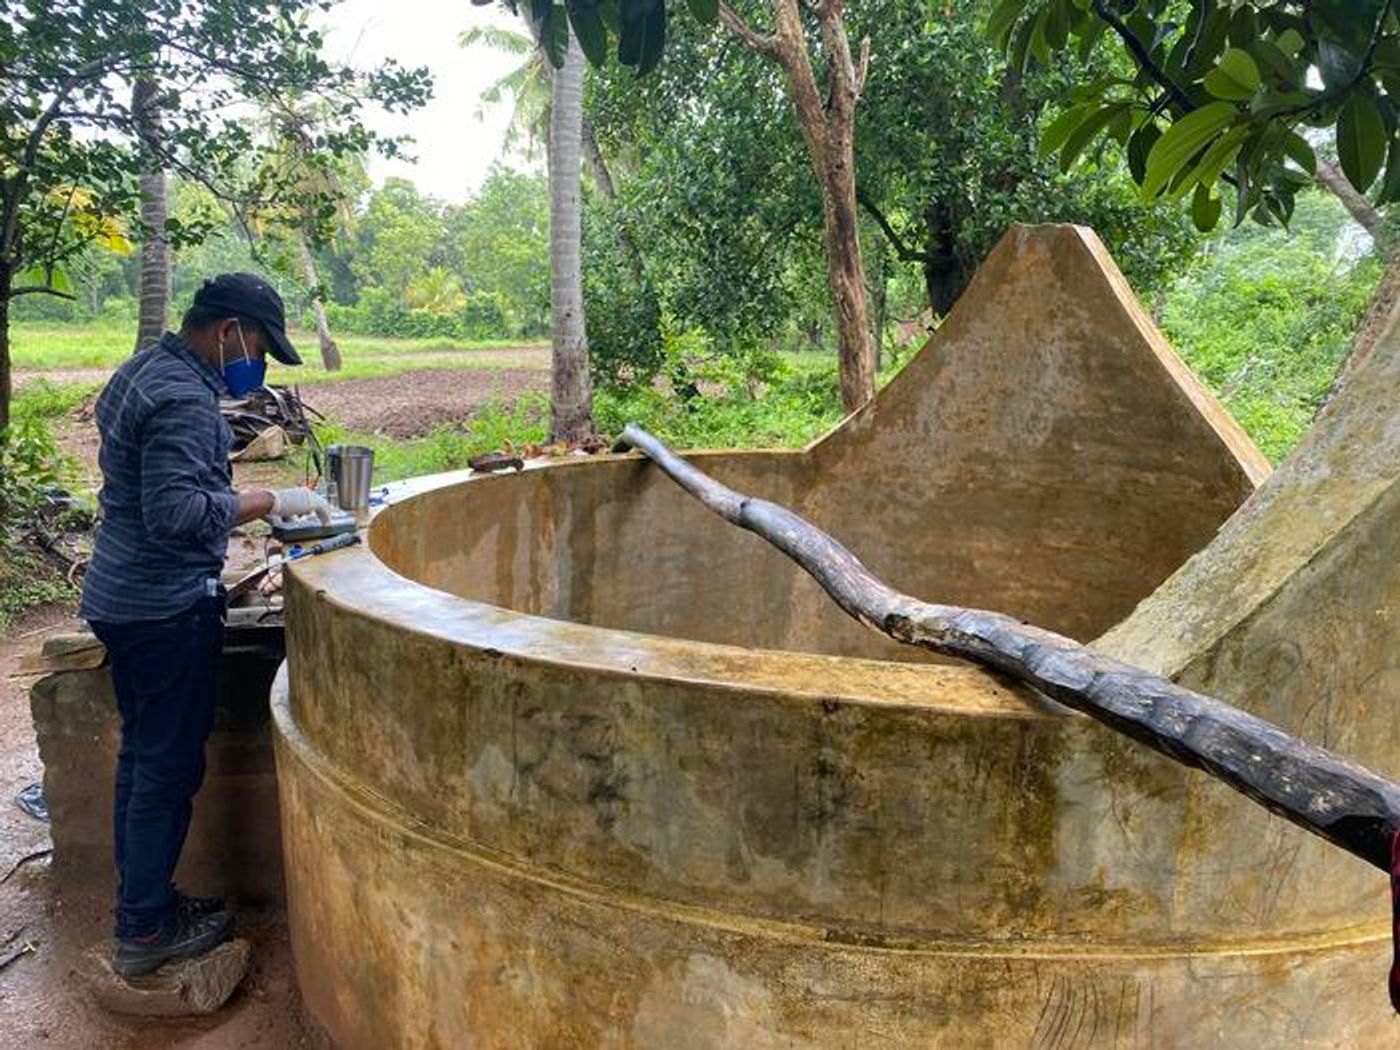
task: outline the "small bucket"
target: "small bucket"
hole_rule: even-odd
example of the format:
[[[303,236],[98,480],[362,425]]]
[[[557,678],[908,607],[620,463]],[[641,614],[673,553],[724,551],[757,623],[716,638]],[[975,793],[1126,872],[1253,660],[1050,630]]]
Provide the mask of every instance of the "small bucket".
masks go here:
[[[343,511],[365,511],[368,507],[372,480],[374,453],[372,449],[360,446],[334,445],[327,449],[328,476],[335,484],[336,503]]]

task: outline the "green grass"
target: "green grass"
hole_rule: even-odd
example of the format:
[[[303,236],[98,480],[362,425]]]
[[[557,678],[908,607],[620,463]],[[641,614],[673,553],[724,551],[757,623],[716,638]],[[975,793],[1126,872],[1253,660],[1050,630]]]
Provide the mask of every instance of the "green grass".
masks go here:
[[[69,414],[99,390],[102,386],[101,382],[81,383],[55,383],[46,379],[39,379],[27,383],[14,394],[11,407],[15,420],[30,419],[52,420]]]
[[[96,368],[113,368],[130,355],[134,336],[131,326],[123,324],[97,323],[79,325],[35,323],[16,323],[11,329],[11,350],[13,367],[20,370]],[[460,341],[441,339],[409,339],[366,337],[349,335],[337,340],[346,361],[346,369],[329,376],[319,368],[315,333],[293,331],[292,336],[309,365],[297,374],[300,381],[361,377],[350,370],[370,363],[359,359],[380,359],[406,353],[446,353],[518,347],[525,344],[518,340]]]
[[[595,392],[594,413],[597,430],[612,438],[629,422],[636,422],[669,443],[684,448],[799,448],[832,428],[842,416],[832,359],[798,355],[796,365],[790,363],[783,374],[758,399],[742,392],[721,393],[686,404],[670,394],[651,388],[623,391],[603,389]],[[317,428],[322,442],[359,444],[375,449],[375,483],[465,468],[472,456],[511,447],[519,451],[531,444],[544,444],[548,434],[549,406],[547,397],[532,393],[509,403],[490,404],[463,426],[443,426],[420,438],[404,440],[329,425]]]

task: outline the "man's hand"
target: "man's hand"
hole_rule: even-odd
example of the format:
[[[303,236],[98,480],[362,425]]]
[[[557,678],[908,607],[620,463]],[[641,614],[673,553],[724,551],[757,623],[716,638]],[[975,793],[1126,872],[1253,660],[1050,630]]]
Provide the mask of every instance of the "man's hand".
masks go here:
[[[323,524],[328,523],[334,510],[325,498],[307,487],[292,487],[272,491],[273,503],[270,514],[286,518],[292,518],[314,513]]]

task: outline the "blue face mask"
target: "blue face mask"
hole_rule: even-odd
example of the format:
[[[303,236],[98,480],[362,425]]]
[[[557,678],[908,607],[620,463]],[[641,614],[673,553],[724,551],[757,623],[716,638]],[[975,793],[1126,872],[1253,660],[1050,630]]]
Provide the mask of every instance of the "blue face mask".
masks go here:
[[[263,358],[254,359],[248,352],[240,325],[238,329],[238,337],[244,355],[242,359],[229,362],[224,362],[224,349],[221,342],[220,347],[221,372],[232,396],[239,397],[259,388],[264,384],[266,372],[266,362]]]

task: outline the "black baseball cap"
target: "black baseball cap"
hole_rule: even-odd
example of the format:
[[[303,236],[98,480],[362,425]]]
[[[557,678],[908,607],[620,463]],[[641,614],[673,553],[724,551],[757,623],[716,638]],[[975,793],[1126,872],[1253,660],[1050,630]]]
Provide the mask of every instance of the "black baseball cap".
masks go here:
[[[286,336],[285,312],[282,298],[270,284],[255,274],[237,272],[221,274],[208,280],[194,293],[193,305],[255,320],[264,327],[272,343],[271,352],[276,359],[288,365],[300,365],[303,361]]]

